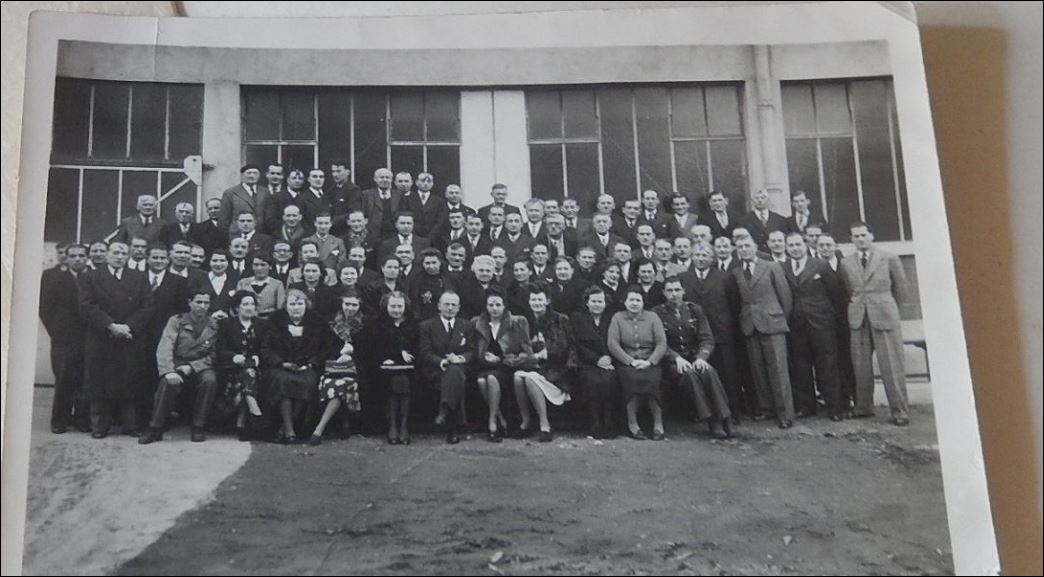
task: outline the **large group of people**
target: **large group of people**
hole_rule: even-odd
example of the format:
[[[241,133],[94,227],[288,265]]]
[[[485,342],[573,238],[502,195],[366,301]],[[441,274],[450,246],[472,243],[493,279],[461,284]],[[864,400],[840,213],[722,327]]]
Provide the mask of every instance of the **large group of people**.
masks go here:
[[[742,417],[790,428],[796,419],[819,415],[837,421],[874,415],[872,356],[875,352],[895,425],[908,424],[899,308],[905,283],[899,258],[874,247],[872,228],[860,221],[847,228],[855,250],[845,256],[801,190],[793,192],[790,218],[771,211],[766,190],[752,191],[750,211],[735,212],[726,193],[713,191],[697,210],[687,195],[649,190],[619,206],[612,195],[600,195],[593,207],[583,207],[573,198],[528,198],[521,207],[508,204],[508,186],[493,184],[490,203],[476,209],[464,204],[460,187],[451,183],[438,195],[433,175],[377,170],[367,191],[351,183],[348,163],[336,160],[327,171],[243,166],[240,183],[205,203],[203,221],[189,202],[176,205],[171,223],[159,218],[155,195],[139,196],[136,211],[105,241],[59,245],[59,264],[43,273],[40,315],[51,338],[51,359],[56,381],[50,429],[56,434],[75,428],[104,439],[115,422],[145,445],[162,439],[174,412],[191,424],[191,440],[204,441],[208,431],[233,426],[240,438],[318,444],[332,433],[347,437],[353,429],[380,428],[390,444],[411,444],[410,423],[433,420],[455,444],[467,424],[477,425],[490,442],[533,436],[545,443],[572,406],[597,439],[625,433],[637,440],[665,438],[664,410],[680,406],[716,438],[729,438]]]

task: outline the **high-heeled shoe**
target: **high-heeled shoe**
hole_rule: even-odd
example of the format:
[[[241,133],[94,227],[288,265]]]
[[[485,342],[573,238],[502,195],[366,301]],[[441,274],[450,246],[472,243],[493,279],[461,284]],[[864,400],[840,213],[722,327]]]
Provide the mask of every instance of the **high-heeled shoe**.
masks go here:
[[[409,435],[405,435],[405,436],[400,438],[400,444],[402,445],[409,446],[411,443],[411,438]]]

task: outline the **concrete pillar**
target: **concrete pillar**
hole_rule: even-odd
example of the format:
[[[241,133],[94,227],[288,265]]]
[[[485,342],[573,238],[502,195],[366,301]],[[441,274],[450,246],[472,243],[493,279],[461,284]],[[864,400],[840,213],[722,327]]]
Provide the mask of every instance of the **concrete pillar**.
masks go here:
[[[771,47],[766,45],[756,45],[753,52],[755,71],[754,89],[757,107],[757,137],[760,153],[758,171],[761,183],[755,182],[756,187],[764,187],[769,191],[771,207],[782,214],[789,215],[791,211],[789,185],[787,178],[781,95],[778,79],[772,74],[771,57]]]
[[[465,204],[477,208],[490,202],[489,192],[491,184],[496,180],[493,91],[487,90],[471,90],[461,92],[460,118],[461,122],[461,145],[460,149],[461,171],[461,185]]]
[[[204,164],[202,198],[204,202],[211,198],[219,198],[223,190],[239,182],[239,169],[241,165],[241,108],[240,87],[239,83],[228,81],[213,81],[205,83],[204,89],[203,138],[202,151],[202,159]]]
[[[520,207],[531,195],[530,160],[527,139],[527,121],[524,92],[520,90],[499,90],[493,92],[493,99],[495,180],[508,186],[509,193],[508,202]],[[493,182],[486,186],[487,200],[489,188]],[[488,204],[488,200],[480,204]]]

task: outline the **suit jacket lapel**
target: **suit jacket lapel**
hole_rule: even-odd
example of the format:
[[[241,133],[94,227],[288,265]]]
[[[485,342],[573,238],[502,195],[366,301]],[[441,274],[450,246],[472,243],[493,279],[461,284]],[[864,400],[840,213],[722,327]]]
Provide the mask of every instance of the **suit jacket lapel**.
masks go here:
[[[241,184],[236,188],[235,192],[241,199],[249,205],[252,210],[255,208],[255,204],[254,197],[252,197],[246,189],[245,185]]]

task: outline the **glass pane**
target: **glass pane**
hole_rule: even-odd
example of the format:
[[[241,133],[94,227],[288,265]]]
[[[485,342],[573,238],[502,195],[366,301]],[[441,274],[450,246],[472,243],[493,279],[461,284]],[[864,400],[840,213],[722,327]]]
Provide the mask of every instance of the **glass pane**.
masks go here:
[[[283,131],[282,140],[316,140],[315,107],[315,96],[311,90],[291,90],[283,93],[282,98]]]
[[[318,138],[320,159],[319,166],[328,171],[333,160],[342,160],[351,166],[350,157],[350,108],[349,96],[347,92],[330,89],[323,89],[318,96],[319,131]]]
[[[671,90],[671,111],[672,137],[688,137],[707,136],[707,120],[705,114],[703,92],[701,88],[676,88]]]
[[[102,240],[107,236],[115,231],[119,223],[117,216],[117,195],[119,173],[114,170],[85,170],[83,177],[83,213],[81,217],[82,225],[81,241],[87,243]]]
[[[273,89],[244,88],[244,123],[246,140],[280,140],[280,113],[278,92]]]
[[[431,142],[459,142],[459,116],[460,94],[456,92],[430,92],[425,95],[425,118],[427,125],[426,141]]]
[[[531,182],[532,190],[532,196],[538,198],[560,198],[564,197],[562,150],[561,145],[553,144],[549,145],[530,145]],[[582,209],[590,208],[582,205]]]
[[[558,91],[528,91],[526,95],[526,100],[528,123],[529,140],[550,139],[562,138],[560,95]]]
[[[138,196],[143,195],[147,195],[157,198],[157,171],[124,171],[122,177],[123,182],[122,193],[121,219],[137,214],[136,205]]]
[[[296,168],[302,170],[306,174],[316,165],[315,154],[315,146],[311,145],[285,145],[281,147],[281,162],[287,169],[287,174],[291,170]]]
[[[246,145],[244,153],[243,164],[255,164],[262,168],[263,173],[267,170],[267,166],[279,162],[278,157],[278,145]]]
[[[823,133],[851,133],[851,118],[847,98],[847,91],[844,84],[833,83],[831,84],[815,84],[815,110],[818,126],[818,132]]]
[[[598,150],[598,145],[594,143],[566,144],[566,156],[568,195],[576,199],[581,207],[588,206],[594,206],[600,193]]]
[[[129,84],[106,82],[96,84],[94,105],[93,158],[100,159],[125,159],[127,155],[127,129],[129,98]]]
[[[742,136],[742,128],[740,108],[739,91],[736,86],[710,86],[705,89],[707,108],[707,118],[709,134],[716,136]]]
[[[732,210],[745,211],[744,200],[746,199],[749,186],[748,181],[746,155],[746,142],[742,140],[723,140],[710,142],[713,181],[713,191],[723,191],[730,200]],[[705,208],[709,211],[709,205]]]
[[[660,88],[635,89],[635,105],[638,135],[638,155],[642,190],[653,189],[659,191],[669,191],[672,186],[672,177],[670,160],[668,118],[667,109],[667,90]]]
[[[71,242],[76,240],[76,227],[78,215],[79,171],[72,169],[50,168],[46,201],[46,209],[44,239],[49,242]]]
[[[405,146],[393,145],[391,148],[391,157],[392,161],[391,166],[392,171],[396,173],[404,171],[409,172],[413,177],[423,170],[423,145]]]
[[[828,219],[839,242],[848,242],[850,238],[849,226],[860,219],[860,212],[852,141],[848,138],[833,138],[821,140],[825,190],[827,194],[827,203]]]
[[[376,169],[387,166],[386,148],[385,109],[386,97],[382,94],[371,92],[354,94],[354,101],[356,173],[356,183],[364,189],[374,188],[373,176]]]
[[[164,85],[147,83],[138,83],[133,86],[132,95],[131,159],[135,161],[156,161],[163,160],[165,156],[167,90]]]
[[[568,90],[562,92],[562,106],[564,118],[564,130],[566,138],[598,138],[598,120],[596,112],[594,92],[590,90]]]
[[[892,117],[890,120],[893,126],[893,139],[895,144],[896,154],[896,162],[898,174],[899,190],[905,236],[903,240],[911,240],[913,237],[907,193],[904,164],[902,152],[900,134],[895,112],[894,98],[890,98],[893,104],[892,109]],[[891,91],[891,84],[889,88]]]
[[[186,156],[202,154],[203,85],[170,85],[170,132],[169,159],[176,161],[182,161]]]
[[[781,88],[783,115],[786,136],[815,134],[815,118],[812,97],[812,89],[810,84],[783,84]]]
[[[816,149],[816,141],[812,139],[788,139],[786,143],[787,163],[789,178],[789,185],[791,194],[799,190],[806,192],[813,204],[813,211],[817,207],[822,211],[823,205],[821,198],[818,161]],[[825,213],[820,213],[821,218],[828,220]]]
[[[197,202],[197,186],[190,180],[160,202],[160,216],[169,222],[173,222],[176,205],[182,202],[188,202],[196,209],[197,221],[202,213]],[[186,174],[179,172],[161,172],[162,195],[166,195],[181,183],[187,179]]]
[[[448,184],[460,184],[460,151],[458,146],[428,146],[427,171],[433,175],[434,181],[434,190],[441,194]]]
[[[605,193],[613,195],[621,206],[624,199],[633,198],[638,194],[636,182],[636,172],[631,89],[602,89],[598,93],[601,122],[601,136],[603,148],[603,164]]]
[[[57,77],[55,91],[52,153],[54,157],[82,159],[87,158],[88,138],[90,111],[90,82]]]
[[[685,194],[691,199],[703,197],[710,189],[710,184],[707,163],[707,143],[703,141],[679,141],[674,143],[676,172],[677,176],[677,190]]]
[[[889,133],[889,124],[887,104],[887,86],[883,80],[852,82],[851,89],[852,106],[856,124],[860,171],[866,220],[874,229],[876,239],[880,241],[900,241],[899,220]]]
[[[391,137],[393,141],[411,141],[418,142],[424,140],[424,126],[423,122],[424,106],[423,95],[417,91],[405,93],[393,94],[390,98]]]

